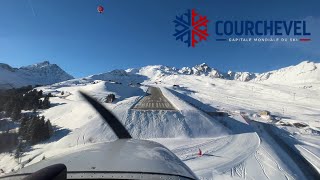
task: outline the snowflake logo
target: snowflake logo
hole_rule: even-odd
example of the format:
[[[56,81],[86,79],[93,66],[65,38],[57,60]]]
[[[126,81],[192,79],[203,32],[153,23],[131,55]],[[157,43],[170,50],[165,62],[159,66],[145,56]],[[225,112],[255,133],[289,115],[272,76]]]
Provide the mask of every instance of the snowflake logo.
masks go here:
[[[176,16],[175,20],[173,21],[175,24],[175,32],[173,35],[176,39],[181,41],[185,43],[190,47],[190,44],[193,48],[199,42],[203,40],[207,40],[207,38],[209,35],[207,31],[208,31],[208,27],[207,25],[209,21],[206,16],[202,16],[195,11],[195,9],[190,10],[190,9],[183,14],[179,16]]]

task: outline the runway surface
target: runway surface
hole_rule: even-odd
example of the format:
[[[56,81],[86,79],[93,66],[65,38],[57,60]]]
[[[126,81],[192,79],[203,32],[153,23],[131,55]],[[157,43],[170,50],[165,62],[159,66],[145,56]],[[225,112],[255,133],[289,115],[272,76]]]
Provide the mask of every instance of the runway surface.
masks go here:
[[[140,100],[132,109],[143,110],[176,110],[173,106],[163,95],[160,89],[161,88],[153,87],[149,87],[147,91],[147,95]]]

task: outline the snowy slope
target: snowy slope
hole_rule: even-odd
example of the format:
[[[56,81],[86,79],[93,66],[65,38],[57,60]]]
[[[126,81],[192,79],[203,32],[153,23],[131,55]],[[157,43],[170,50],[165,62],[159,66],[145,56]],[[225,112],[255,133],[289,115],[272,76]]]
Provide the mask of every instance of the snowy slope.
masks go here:
[[[151,112],[129,110],[130,108],[137,100],[141,96],[145,95],[144,88],[135,87],[125,84],[126,80],[114,84],[114,79],[121,79],[120,75],[115,75],[111,82],[107,81],[102,81],[82,80],[82,84],[77,84],[80,80],[72,80],[61,83],[56,87],[58,85],[40,87],[37,89],[41,89],[46,93],[51,93],[57,96],[50,99],[53,107],[40,113],[50,120],[54,126],[58,128],[56,134],[48,142],[33,146],[34,150],[27,155],[23,157],[23,163],[29,159],[35,159],[26,165],[29,165],[38,161],[45,155],[47,159],[61,152],[71,150],[75,147],[93,143],[115,140],[115,136],[109,127],[102,121],[100,117],[80,95],[78,90],[85,91],[103,103],[104,99],[109,93],[115,93],[117,99],[115,103],[110,104],[104,103],[107,108],[111,109],[114,114],[121,120],[134,138],[141,138],[145,139],[152,138],[179,138],[202,137],[215,137],[223,135],[228,135],[228,130],[218,123],[213,121],[210,117],[204,116],[199,112],[194,108],[190,108],[183,112],[149,111]],[[0,159],[1,168],[8,172],[11,168],[18,169],[22,166],[14,163],[11,167],[2,163],[9,157],[5,156]],[[172,101],[176,104],[181,104],[178,99]],[[64,95],[60,95],[63,90]]]
[[[231,113],[238,112],[245,112],[255,117],[260,111],[267,110],[269,111],[284,123],[290,123],[291,127],[276,124],[279,128],[283,129],[300,142],[295,146],[299,149],[300,153],[308,159],[316,168],[320,168],[320,142],[320,123],[319,119],[320,111],[320,96],[319,92],[320,82],[315,82],[301,83],[297,86],[261,83],[255,82],[243,82],[218,79],[213,79],[209,77],[194,77],[186,76],[170,76],[166,77],[161,80],[161,85],[177,92],[180,97],[202,109],[210,111],[211,107]],[[291,159],[283,160],[285,156],[279,156],[275,145],[263,144],[265,149],[261,149],[258,154],[254,158],[250,160],[250,166],[254,164],[260,163],[262,170],[265,174],[256,175],[260,180],[260,175],[268,178],[276,173],[285,178],[291,176],[293,172],[298,171],[293,167],[285,167],[288,169],[281,172],[286,165],[286,161]],[[303,123],[308,125],[303,128],[292,127],[292,123]],[[279,173],[271,169],[278,164],[282,164]],[[257,120],[266,123],[272,123],[272,121],[261,118],[254,118]],[[173,84],[181,86],[179,87],[173,87]],[[273,161],[268,163],[263,161]],[[253,173],[258,171],[250,171]]]
[[[277,70],[264,73],[257,75],[257,77],[252,81],[261,81],[269,83],[282,84],[286,84],[305,83],[320,82],[320,63],[316,63],[309,61],[304,61],[299,64],[295,66],[291,66]]]
[[[124,70],[116,70],[109,72],[77,79],[73,79],[38,88],[47,93],[51,93],[57,97],[50,98],[53,105],[50,109],[40,112],[58,128],[57,133],[48,141],[34,146],[22,159],[26,166],[33,164],[41,160],[44,155],[48,159],[62,153],[70,153],[84,149],[89,149],[97,143],[114,140],[115,136],[107,125],[105,125],[98,114],[83,100],[78,91],[84,91],[93,96],[117,116],[135,138],[152,139],[165,145],[187,164],[200,178],[215,179],[304,179],[303,174],[284,152],[266,135],[258,127],[249,125],[239,114],[243,111],[255,120],[262,122],[272,123],[273,121],[264,119],[257,116],[260,111],[267,110],[286,123],[304,122],[308,126],[304,128],[289,127],[276,124],[279,128],[284,129],[300,142],[299,147],[305,156],[313,160],[314,165],[320,165],[320,127],[319,117],[320,113],[320,83],[317,76],[319,63],[303,62],[298,65],[271,72],[267,79],[257,74],[247,73],[230,73],[229,77],[237,77],[232,80],[227,78],[228,73],[222,73],[204,64],[191,68],[178,69],[165,66],[148,66],[140,68]],[[163,94],[178,110],[173,112],[163,111],[139,111],[130,109],[146,92],[148,86],[156,86],[160,88]],[[0,154],[0,168],[8,172],[22,167],[8,154]],[[230,117],[211,117],[205,112],[214,112],[223,111],[229,113]],[[113,103],[103,103],[109,93],[114,93],[117,100]],[[199,147],[209,156],[200,157],[196,155]],[[304,72],[299,76],[298,71]],[[297,81],[302,78],[306,81]],[[291,82],[300,82],[295,85]],[[27,163],[30,158],[32,162]]]
[[[13,68],[9,65],[0,63],[0,88],[6,88],[19,87],[29,85],[45,85],[68,80],[73,78],[72,76],[68,74],[64,71],[57,65],[55,64],[51,64],[47,61],[28,66],[17,68]]]

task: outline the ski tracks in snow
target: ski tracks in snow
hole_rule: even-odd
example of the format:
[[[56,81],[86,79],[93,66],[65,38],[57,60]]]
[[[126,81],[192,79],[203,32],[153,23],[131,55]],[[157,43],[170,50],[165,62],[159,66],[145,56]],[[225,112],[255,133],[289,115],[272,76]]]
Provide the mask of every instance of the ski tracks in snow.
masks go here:
[[[255,158],[262,170],[267,179],[270,179],[266,172],[265,168],[262,162],[263,161],[258,158],[259,152],[257,151],[254,155]]]
[[[179,145],[171,149],[174,153],[190,167],[194,172],[200,176],[204,173],[210,172],[214,172],[219,174],[233,170],[237,176],[246,177],[246,169],[244,161],[255,153],[260,144],[258,136],[254,133],[246,133],[242,134],[238,134],[217,138],[202,138],[192,139],[187,143],[180,143],[178,138],[174,141]],[[202,156],[198,156],[198,149],[202,150],[203,154]],[[166,141],[162,143],[166,146]]]
[[[199,148],[200,149],[203,151],[204,156],[210,156],[221,157],[223,156],[215,155],[214,152],[216,151],[229,143],[233,139],[230,137],[225,137],[223,138],[222,138],[207,140],[196,142],[192,144],[187,145],[173,149],[172,148],[172,152],[176,154],[181,160],[186,161],[199,157],[197,153]]]
[[[264,156],[273,162],[274,163],[275,163],[279,171],[282,172],[286,179],[288,180],[291,179],[289,178],[294,179],[291,175],[290,177],[290,174],[289,174],[282,168],[274,157],[265,149],[261,146],[261,148],[260,146],[261,150],[268,156]]]
[[[232,177],[236,176],[241,178],[246,179],[247,175],[246,177],[247,173],[246,168],[246,164],[247,163],[243,162],[238,165],[232,168],[230,172],[231,176]]]

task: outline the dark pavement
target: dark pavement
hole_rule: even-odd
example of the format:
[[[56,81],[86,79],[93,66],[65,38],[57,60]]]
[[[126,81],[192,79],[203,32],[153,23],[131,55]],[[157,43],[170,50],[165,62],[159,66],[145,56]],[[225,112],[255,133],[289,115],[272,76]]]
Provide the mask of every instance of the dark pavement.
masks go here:
[[[132,109],[143,110],[176,110],[173,106],[163,95],[160,89],[161,88],[153,87],[149,87],[147,91],[147,95],[140,100]]]

